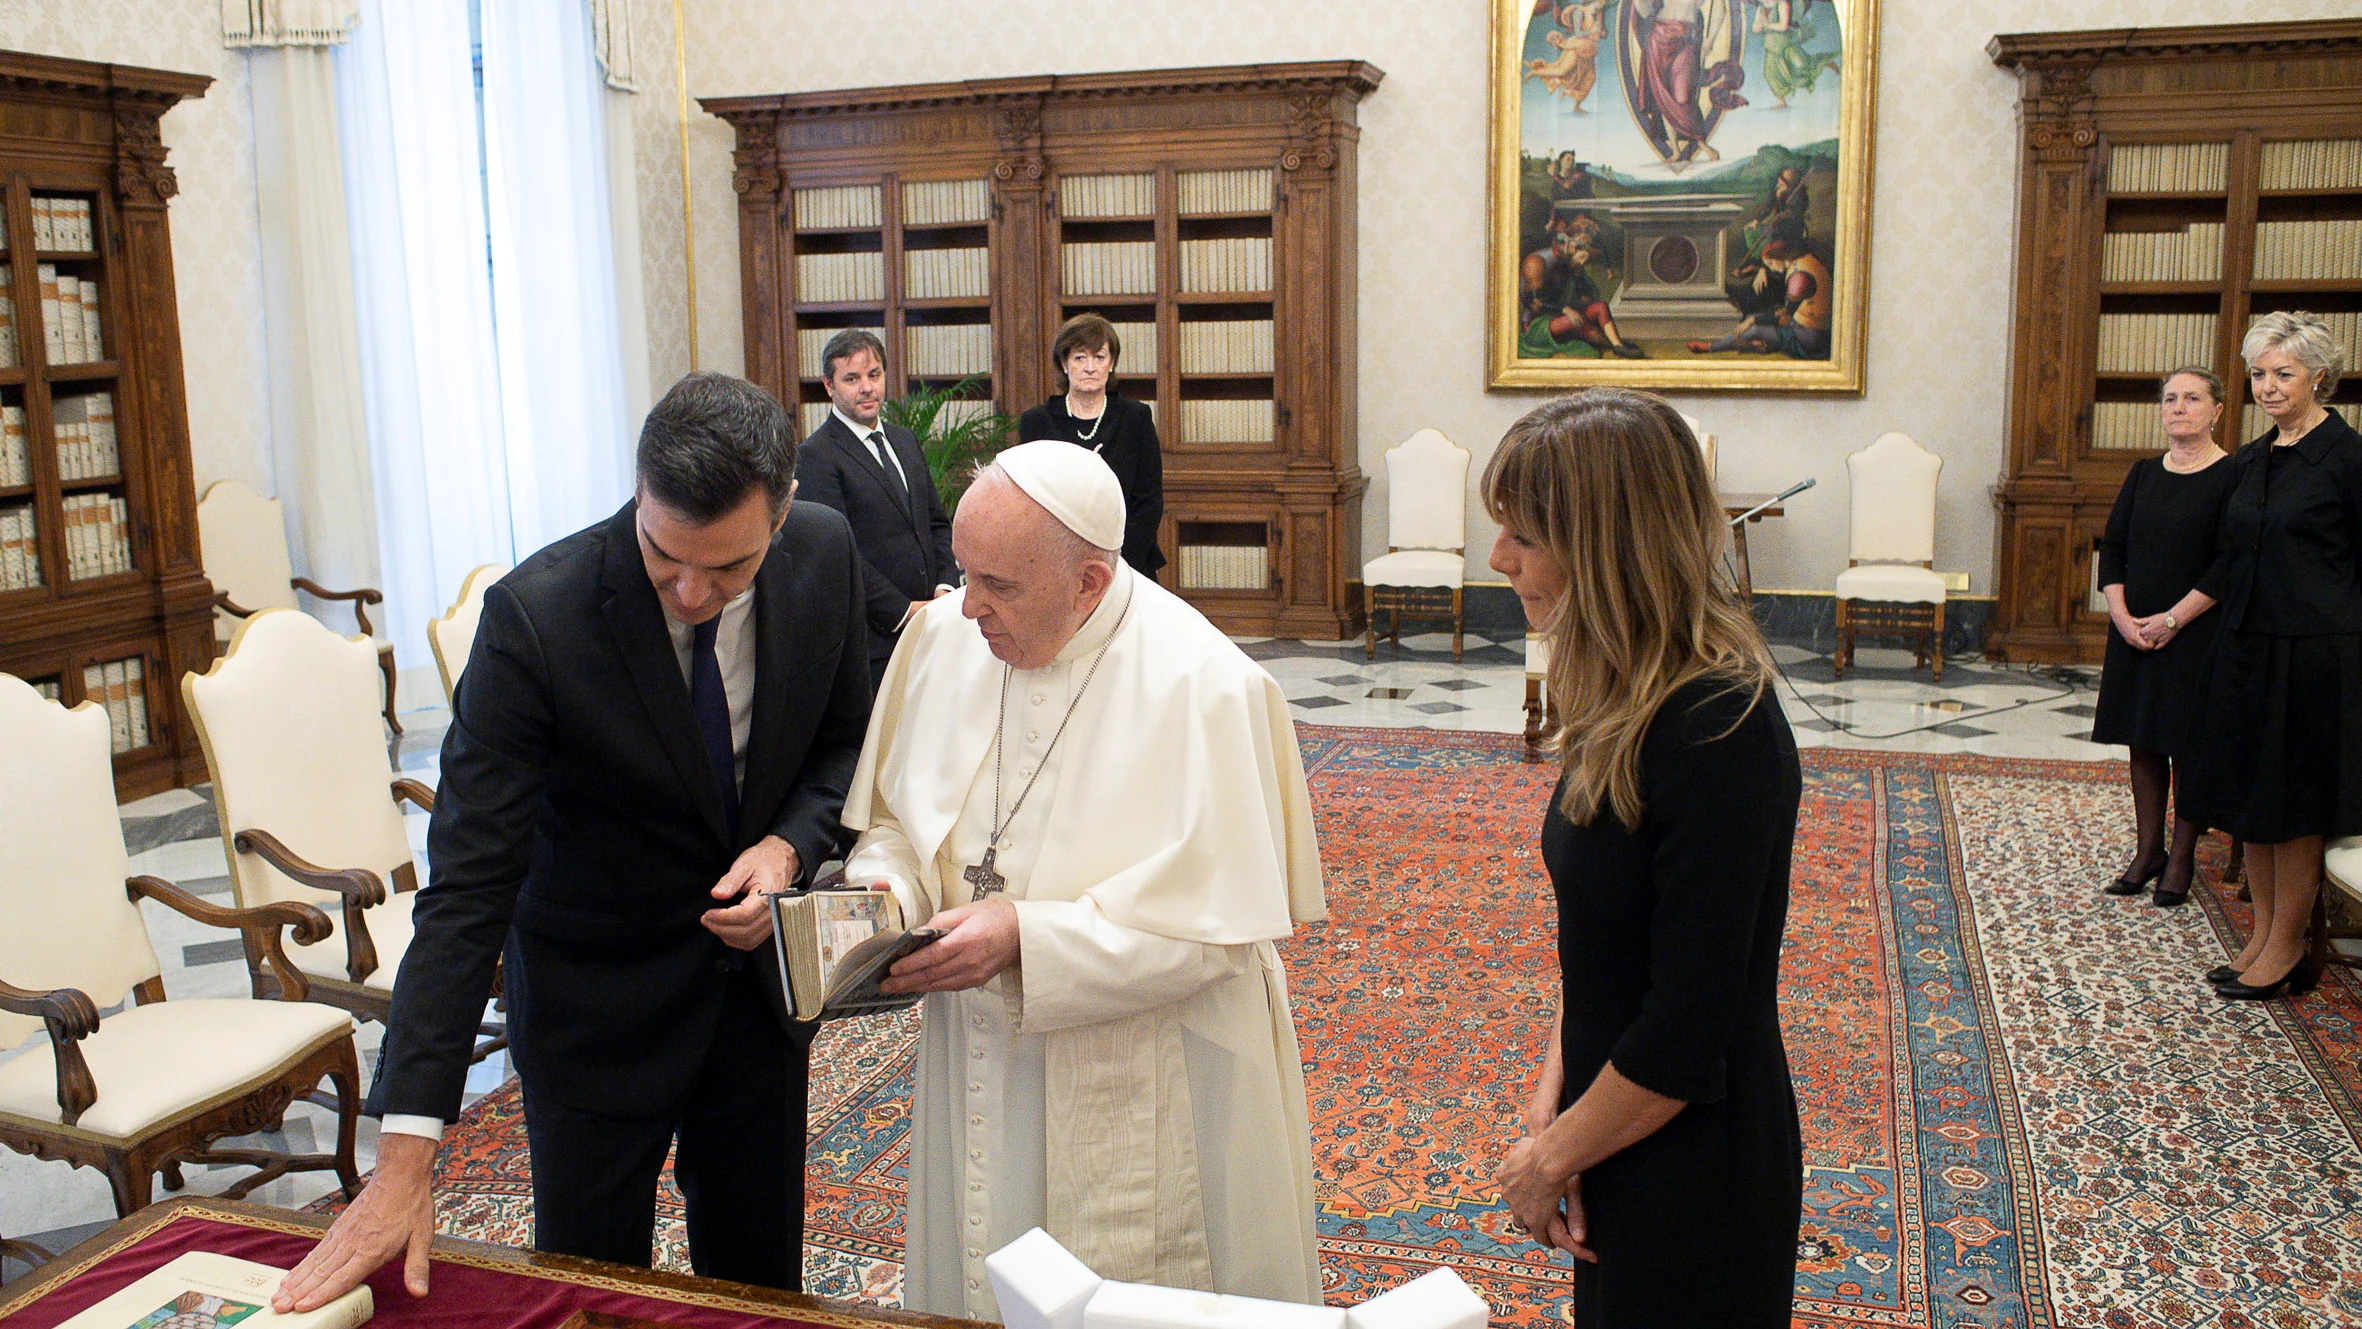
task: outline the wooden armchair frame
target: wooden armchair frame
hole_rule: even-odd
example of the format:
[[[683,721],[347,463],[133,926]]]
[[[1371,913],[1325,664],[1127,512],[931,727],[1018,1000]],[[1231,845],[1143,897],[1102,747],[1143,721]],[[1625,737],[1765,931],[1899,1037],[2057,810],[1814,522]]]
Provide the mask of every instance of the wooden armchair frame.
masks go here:
[[[0,981],[0,1010],[43,1020],[53,1046],[61,1123],[50,1127],[0,1115],[0,1145],[37,1158],[93,1168],[108,1176],[120,1216],[128,1216],[151,1202],[153,1177],[161,1170],[168,1190],[184,1185],[183,1165],[253,1165],[259,1170],[222,1192],[235,1199],[290,1172],[334,1169],[348,1198],[360,1181],[353,1151],[360,1099],[359,1060],[350,1034],[322,1046],[272,1080],[252,1086],[231,1100],[212,1104],[127,1141],[75,1129],[100,1092],[79,1044],[98,1032],[103,1019],[89,996],[77,989],[26,990]],[[313,905],[282,901],[254,907],[215,906],[153,876],[133,876],[125,885],[131,900],[151,899],[203,924],[238,929],[248,948],[272,972],[280,1000],[309,1000],[307,978],[285,954],[280,930],[289,929],[300,943],[317,943],[332,934],[327,916]],[[339,1139],[334,1154],[288,1154],[265,1150],[213,1148],[219,1139],[278,1128],[290,1103],[309,1094],[324,1079],[335,1084]],[[132,1002],[145,1006],[166,1000],[161,976],[134,985]],[[9,1255],[24,1243],[9,1242]]]
[[[255,854],[284,875],[304,885],[337,893],[342,898],[342,921],[348,949],[347,981],[305,975],[317,1001],[344,1009],[360,1018],[384,1023],[390,1015],[390,991],[368,987],[365,981],[379,970],[379,958],[366,921],[366,910],[387,900],[390,885],[377,871],[361,868],[327,868],[301,858],[265,829],[250,828],[235,833],[231,843],[238,852]],[[255,997],[268,998],[279,992],[275,969],[250,936],[245,950]],[[413,778],[393,780],[390,795],[431,814],[435,801],[434,792]],[[476,1062],[507,1047],[505,1026],[485,1021],[477,1030],[484,1038],[470,1056]],[[416,865],[406,862],[393,869],[390,890],[396,893],[417,890]],[[494,996],[502,995],[497,977]]]

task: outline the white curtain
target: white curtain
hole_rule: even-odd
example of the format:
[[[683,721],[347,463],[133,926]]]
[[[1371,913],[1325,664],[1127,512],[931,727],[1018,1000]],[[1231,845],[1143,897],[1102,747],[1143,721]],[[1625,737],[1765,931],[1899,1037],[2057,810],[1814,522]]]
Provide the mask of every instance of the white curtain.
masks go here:
[[[469,569],[481,564],[514,562],[490,283],[468,0],[363,0],[363,21],[337,55],[338,121],[347,150],[345,180],[362,348],[362,375],[377,509],[388,637],[396,644],[407,706],[441,702],[424,624],[443,611]]]
[[[363,418],[358,339],[337,119],[333,52],[325,47],[286,44],[250,53],[270,397],[276,486],[287,520],[292,565],[300,573],[338,590],[378,584],[377,541],[367,433]]]
[[[536,0],[481,0],[485,146],[492,281],[513,531],[519,552],[535,549],[610,514],[630,493],[634,434],[628,417],[618,311],[604,83],[595,55],[587,5]]]

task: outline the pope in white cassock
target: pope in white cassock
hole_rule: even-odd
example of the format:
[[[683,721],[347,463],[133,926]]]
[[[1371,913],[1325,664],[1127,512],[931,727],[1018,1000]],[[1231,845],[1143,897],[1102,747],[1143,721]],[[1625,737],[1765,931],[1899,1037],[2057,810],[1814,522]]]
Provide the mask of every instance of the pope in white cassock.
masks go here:
[[[1119,482],[1095,453],[1060,440],[1013,447],[983,471],[958,508],[953,543],[968,583],[913,618],[884,678],[843,820],[861,836],[846,865],[849,884],[891,887],[905,914],[948,933],[898,964],[888,990],[927,991],[914,1095],[904,1301],[911,1310],[999,1320],[983,1259],[1038,1224],[1104,1277],[1318,1304],[1309,1131],[1300,1057],[1275,940],[1326,914],[1309,799],[1287,704],[1277,684],[1192,608],[1119,560],[1125,512]]]

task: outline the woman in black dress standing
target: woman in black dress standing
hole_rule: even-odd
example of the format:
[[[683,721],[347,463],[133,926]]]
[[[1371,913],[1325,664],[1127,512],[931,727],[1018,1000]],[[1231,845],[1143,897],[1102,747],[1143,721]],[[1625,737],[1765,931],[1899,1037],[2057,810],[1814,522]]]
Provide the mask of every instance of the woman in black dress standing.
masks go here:
[[[2246,841],[2244,865],[2253,900],[2254,928],[2239,956],[2207,975],[2225,999],[2258,1000],[2307,991],[2319,978],[2305,951],[2305,934],[2320,882],[2324,838],[2362,833],[2362,435],[2327,406],[2346,356],[2324,323],[2309,313],[2277,311],[2257,318],[2243,342],[2251,395],[2275,425],[2234,457],[2216,561],[2173,613],[2185,623],[2195,609],[2220,602],[2220,625],[2202,688],[2206,704],[2192,783],[2197,819]]]
[[[1111,383],[1122,351],[1119,335],[1105,317],[1086,313],[1067,320],[1054,338],[1052,357],[1063,391],[1021,414],[1019,442],[1057,439],[1097,451],[1119,479],[1128,515],[1122,557],[1135,571],[1154,580],[1165,561],[1158,538],[1163,509],[1161,446],[1149,406],[1123,397]]]
[[[2106,891],[2111,895],[2134,896],[2155,880],[2154,904],[2171,908],[2187,901],[2200,825],[2188,817],[2187,769],[2200,702],[2199,678],[2213,640],[2216,618],[2180,619],[2172,611],[2215,559],[2217,524],[2232,474],[2213,434],[2223,408],[2221,382],[2208,370],[2189,366],[2167,375],[2161,390],[2161,418],[2171,446],[2165,455],[2136,462],[2126,476],[2099,547],[2099,579],[2113,628],[2107,647],[2091,741],[2128,746],[2137,840],[2132,861]],[[2164,831],[2167,796],[2177,764],[2184,775],[2169,852]]]
[[[1512,582],[1531,624],[1548,638],[1563,773],[1542,829],[1542,854],[1556,893],[1563,992],[1559,1020],[1517,1140],[1498,1175],[1504,1199],[1532,1238],[1576,1255],[1572,1304],[1576,1326],[1786,1327],[1790,1321],[1802,1186],[1801,1139],[1777,1010],[1777,978],[1801,777],[1792,734],[1770,686],[1774,668],[1756,626],[1715,569],[1728,537],[1720,506],[1680,415],[1652,394],[1597,388],[1539,406],[1510,429],[1483,475],[1484,504],[1501,528],[1489,563]]]

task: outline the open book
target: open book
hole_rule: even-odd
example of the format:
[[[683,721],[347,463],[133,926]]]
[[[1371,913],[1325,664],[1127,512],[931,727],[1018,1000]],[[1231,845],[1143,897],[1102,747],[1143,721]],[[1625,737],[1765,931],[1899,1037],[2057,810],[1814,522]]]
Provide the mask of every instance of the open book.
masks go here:
[[[877,991],[894,962],[941,937],[941,931],[924,928],[905,930],[898,903],[890,892],[861,890],[824,890],[771,896],[774,947],[783,987],[796,1020],[815,1021],[905,1008],[917,1003],[921,994],[887,995]]]
[[[287,1271],[211,1252],[187,1251],[66,1321],[59,1329],[206,1329],[236,1325],[249,1329],[350,1329],[371,1319],[374,1309],[372,1292],[365,1284],[311,1312],[282,1315],[269,1310],[269,1301]]]

